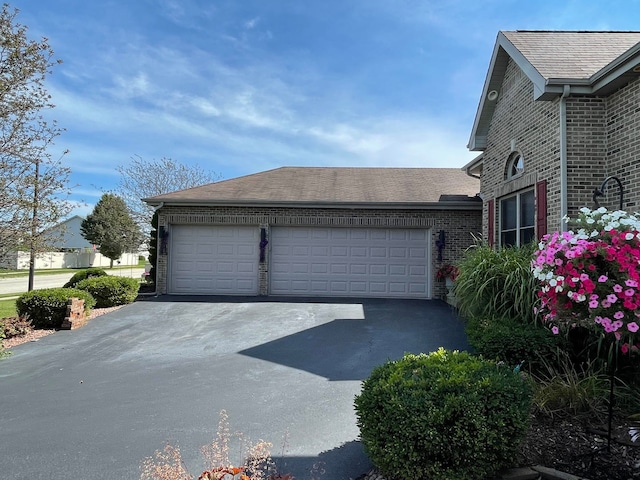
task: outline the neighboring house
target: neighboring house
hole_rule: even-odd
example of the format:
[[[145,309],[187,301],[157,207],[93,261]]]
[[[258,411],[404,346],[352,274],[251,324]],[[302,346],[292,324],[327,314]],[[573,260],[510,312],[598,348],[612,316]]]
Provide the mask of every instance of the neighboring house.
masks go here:
[[[52,248],[61,251],[75,251],[85,249],[93,249],[93,245],[84,238],[81,233],[81,225],[84,219],[76,215],[58,224],[45,232],[46,237],[48,238]]]
[[[481,179],[480,195],[483,199],[483,237],[494,245],[519,245],[553,231],[568,228],[562,218],[566,215],[575,218],[580,207],[593,207],[593,192],[607,177],[614,176],[621,181],[624,191],[624,210],[636,211],[640,202],[640,32],[499,31],[488,71],[468,147],[482,153],[463,168],[468,174]],[[616,180],[607,183],[608,194],[600,202],[608,208],[618,209],[619,191]]]
[[[38,253],[35,259],[35,269],[75,268],[104,267],[110,266],[111,260],[105,257],[89,242],[82,236],[80,228],[83,218],[76,215],[60,223],[44,232],[50,251]],[[26,251],[15,251],[8,253],[0,264],[0,268],[23,270],[30,269],[30,253]],[[117,265],[138,265],[138,253],[124,253],[117,261]]]
[[[157,267],[157,289],[160,294],[330,296],[423,298],[441,298],[444,293],[444,284],[434,281],[435,269],[443,263],[457,260],[481,228],[481,201],[476,196],[480,183],[459,169],[347,168],[282,167],[277,169],[144,199],[158,210],[159,253]],[[445,240],[441,262],[435,240]]]

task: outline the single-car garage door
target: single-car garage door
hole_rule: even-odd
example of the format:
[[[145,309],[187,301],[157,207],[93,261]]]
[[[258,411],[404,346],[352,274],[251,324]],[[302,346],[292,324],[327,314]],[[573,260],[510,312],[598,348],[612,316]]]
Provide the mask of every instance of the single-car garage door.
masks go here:
[[[271,233],[270,293],[274,295],[310,295],[413,298],[428,298],[428,275],[428,229],[352,228],[321,227],[273,227]]]
[[[169,255],[170,263],[168,292],[175,294],[238,295],[258,295],[259,228],[255,227],[174,225],[171,230],[170,237],[171,250]]]

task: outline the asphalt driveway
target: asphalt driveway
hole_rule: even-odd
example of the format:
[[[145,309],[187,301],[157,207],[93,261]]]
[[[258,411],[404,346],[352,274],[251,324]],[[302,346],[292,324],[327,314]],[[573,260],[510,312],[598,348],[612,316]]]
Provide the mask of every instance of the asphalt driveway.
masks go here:
[[[409,352],[429,352],[441,347],[464,350],[467,346],[462,323],[442,301],[325,299],[256,299],[163,296],[138,302],[95,319],[79,330],[59,332],[35,342],[18,346],[10,357],[0,361],[0,477],[4,479],[139,479],[141,461],[169,443],[180,448],[189,471],[197,478],[204,466],[199,449],[215,436],[220,410],[227,410],[232,431],[240,431],[255,441],[262,439],[273,443],[272,453],[284,473],[292,473],[297,480],[316,478],[335,480],[355,478],[371,468],[359,441],[352,401],[374,366]],[[323,469],[324,475],[312,474]]]

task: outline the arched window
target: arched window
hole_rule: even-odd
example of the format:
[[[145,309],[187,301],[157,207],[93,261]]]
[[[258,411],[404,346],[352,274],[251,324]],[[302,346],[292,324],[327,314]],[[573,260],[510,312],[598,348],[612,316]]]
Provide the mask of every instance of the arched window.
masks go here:
[[[520,176],[524,171],[524,158],[522,154],[518,152],[513,152],[510,156],[507,162],[505,174],[505,179],[508,180]]]

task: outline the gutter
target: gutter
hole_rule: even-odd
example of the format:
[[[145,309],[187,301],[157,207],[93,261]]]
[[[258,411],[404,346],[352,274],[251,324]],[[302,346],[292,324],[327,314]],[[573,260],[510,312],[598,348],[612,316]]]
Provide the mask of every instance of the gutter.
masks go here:
[[[563,232],[567,231],[568,225],[563,219],[568,215],[568,190],[567,157],[567,120],[566,99],[570,94],[571,89],[570,85],[565,84],[563,88],[563,92],[560,98],[560,220],[559,231]]]
[[[373,210],[395,210],[399,209],[406,210],[478,210],[477,202],[470,195],[469,200],[455,201],[415,202],[411,203],[403,202],[385,202],[381,203],[361,202],[346,202],[342,203],[317,201],[315,202],[271,201],[211,200],[179,199],[161,202],[161,206],[169,207],[174,206],[184,207],[188,206],[195,207],[240,207],[285,208],[350,209]]]

